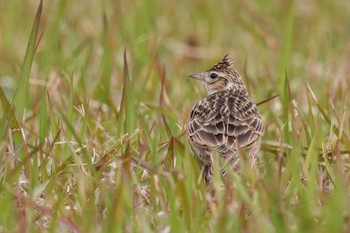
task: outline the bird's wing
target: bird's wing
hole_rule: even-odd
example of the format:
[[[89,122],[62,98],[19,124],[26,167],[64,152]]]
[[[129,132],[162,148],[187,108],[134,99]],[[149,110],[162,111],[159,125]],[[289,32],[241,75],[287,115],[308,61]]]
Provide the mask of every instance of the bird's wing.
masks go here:
[[[237,151],[237,143],[240,148],[250,147],[248,146],[256,141],[263,133],[263,124],[259,113],[254,103],[246,96],[222,96],[219,94],[209,96],[197,103],[193,108],[191,114],[189,126],[189,135],[192,143],[196,144],[197,146],[210,147],[215,147],[222,153],[227,153]]]
[[[220,114],[219,114],[213,110],[210,102],[205,99],[203,99],[194,106],[192,110],[189,125],[189,135],[192,142],[198,146],[207,147],[216,147],[224,142],[222,137],[223,131],[223,125]]]
[[[227,145],[229,147],[236,147],[235,142],[231,142],[231,138],[236,139],[236,143],[240,148],[244,148],[248,147],[262,136],[264,129],[262,120],[257,108],[256,104],[250,99],[246,96],[230,96],[227,101],[228,108],[230,111],[230,115],[227,121],[227,127],[226,132],[229,139]]]

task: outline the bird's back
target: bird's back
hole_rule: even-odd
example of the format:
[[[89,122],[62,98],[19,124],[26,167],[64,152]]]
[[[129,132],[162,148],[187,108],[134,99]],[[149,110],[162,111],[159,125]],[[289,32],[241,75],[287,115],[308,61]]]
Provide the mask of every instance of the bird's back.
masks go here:
[[[237,155],[237,151],[241,149],[247,150],[250,157],[255,158],[259,152],[261,135],[263,134],[264,129],[261,117],[254,102],[250,99],[245,91],[237,91],[227,90],[225,91],[217,92],[209,95],[197,103],[193,108],[191,112],[189,126],[189,135],[191,143],[197,147],[206,148],[210,150],[216,150],[223,155]]]

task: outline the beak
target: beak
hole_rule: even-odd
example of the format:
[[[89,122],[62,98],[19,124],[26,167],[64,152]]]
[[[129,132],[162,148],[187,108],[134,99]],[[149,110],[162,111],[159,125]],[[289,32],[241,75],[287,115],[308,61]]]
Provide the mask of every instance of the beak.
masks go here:
[[[203,80],[203,74],[201,73],[197,73],[189,75],[189,77],[199,80]]]

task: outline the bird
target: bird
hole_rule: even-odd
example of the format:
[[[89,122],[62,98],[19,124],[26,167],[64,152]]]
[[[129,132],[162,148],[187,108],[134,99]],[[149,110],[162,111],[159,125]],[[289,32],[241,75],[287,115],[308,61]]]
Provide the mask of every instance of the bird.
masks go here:
[[[207,95],[193,106],[190,115],[188,130],[190,148],[197,158],[201,169],[201,176],[206,184],[211,183],[213,174],[213,157],[216,153],[223,157],[226,164],[235,172],[240,171],[240,156],[248,156],[250,163],[254,164],[260,150],[261,138],[264,132],[264,127],[262,119],[256,105],[249,96],[247,89],[241,77],[233,67],[233,63],[227,53],[219,62],[206,71],[189,75],[193,79],[201,81],[205,87]],[[220,172],[225,176],[225,170],[223,167]]]

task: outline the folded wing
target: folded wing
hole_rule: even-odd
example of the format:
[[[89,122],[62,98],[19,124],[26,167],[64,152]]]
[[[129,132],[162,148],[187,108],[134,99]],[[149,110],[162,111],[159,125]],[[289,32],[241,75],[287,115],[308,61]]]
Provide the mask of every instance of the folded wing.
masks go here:
[[[223,154],[237,153],[238,147],[242,149],[249,148],[255,141],[259,140],[264,131],[262,120],[255,104],[246,96],[234,95],[222,96],[226,93],[215,93],[198,102],[193,108],[191,114],[189,126],[189,135],[192,143],[198,146],[216,149]]]

